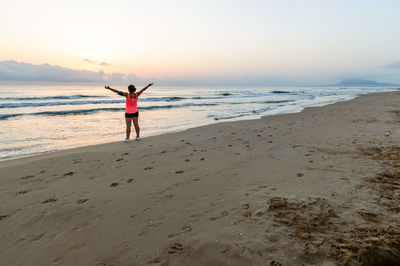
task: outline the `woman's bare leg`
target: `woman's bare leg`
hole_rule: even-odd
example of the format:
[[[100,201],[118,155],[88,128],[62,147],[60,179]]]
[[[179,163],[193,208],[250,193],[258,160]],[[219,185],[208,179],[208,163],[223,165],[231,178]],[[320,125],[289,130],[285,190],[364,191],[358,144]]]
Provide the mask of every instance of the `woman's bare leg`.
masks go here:
[[[126,138],[128,139],[130,138],[131,126],[132,122],[132,118],[126,118]]]
[[[140,132],[140,130],[138,122],[138,117],[133,117],[133,121],[135,128],[137,138],[138,136],[139,138]]]

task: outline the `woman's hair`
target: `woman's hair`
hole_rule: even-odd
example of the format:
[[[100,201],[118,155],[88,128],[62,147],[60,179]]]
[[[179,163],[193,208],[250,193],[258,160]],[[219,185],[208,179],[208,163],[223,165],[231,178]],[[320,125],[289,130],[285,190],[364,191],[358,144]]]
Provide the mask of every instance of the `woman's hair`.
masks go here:
[[[136,87],[135,86],[131,84],[131,85],[128,86],[128,89],[130,93],[134,93],[136,91]]]

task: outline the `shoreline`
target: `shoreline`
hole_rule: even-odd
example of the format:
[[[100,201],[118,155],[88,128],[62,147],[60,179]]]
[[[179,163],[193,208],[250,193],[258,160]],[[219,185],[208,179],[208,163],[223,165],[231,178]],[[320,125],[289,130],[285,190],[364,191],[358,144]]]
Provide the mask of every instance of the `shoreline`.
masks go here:
[[[400,261],[399,239],[400,235],[400,180],[397,169],[400,164],[400,110],[398,106],[400,91],[365,94],[348,101],[337,102],[319,107],[308,107],[297,113],[266,116],[259,119],[217,123],[150,137],[131,143],[114,142],[76,148],[21,158],[0,161],[0,229],[3,233],[0,243],[3,248],[0,264],[23,265],[28,261],[38,265],[58,264],[63,265],[247,265],[288,265],[387,264]]]
[[[302,109],[294,112],[282,113],[267,115],[252,119],[242,119],[231,121],[221,121],[217,120],[213,123],[192,127],[186,129],[169,132],[166,132],[154,135],[149,136],[144,138],[145,139],[152,137],[183,132],[187,130],[220,123],[231,123],[243,121],[247,121],[263,119],[265,117],[277,116],[281,115],[301,113],[307,108],[322,107],[342,102],[352,101],[353,100],[364,95],[374,94],[379,93],[389,93],[387,92],[374,92],[376,93],[359,94],[350,99],[342,100],[326,104],[313,106],[302,107]],[[51,153],[56,153],[70,150],[99,145],[109,144],[113,143],[117,143],[120,141],[113,141],[111,142],[107,142],[89,145],[80,146],[72,147],[64,149],[40,152],[33,154],[24,155],[16,157],[11,157],[3,159],[0,159],[0,163],[12,160],[32,157],[39,156]],[[393,91],[398,91],[400,88],[393,88]]]

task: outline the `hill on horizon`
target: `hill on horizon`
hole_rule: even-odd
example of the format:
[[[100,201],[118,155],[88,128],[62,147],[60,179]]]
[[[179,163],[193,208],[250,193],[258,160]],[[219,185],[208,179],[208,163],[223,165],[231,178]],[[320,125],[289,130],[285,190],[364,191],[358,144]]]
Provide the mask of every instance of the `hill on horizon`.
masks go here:
[[[336,84],[333,85],[336,86],[400,86],[399,84],[386,83],[382,83],[374,81],[375,80],[356,79],[344,79],[344,80]]]

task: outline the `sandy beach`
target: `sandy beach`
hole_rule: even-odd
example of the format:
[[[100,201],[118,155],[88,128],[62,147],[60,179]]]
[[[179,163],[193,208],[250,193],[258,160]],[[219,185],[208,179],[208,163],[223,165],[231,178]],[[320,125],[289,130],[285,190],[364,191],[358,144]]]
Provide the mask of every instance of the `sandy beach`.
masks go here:
[[[139,142],[116,142],[0,162],[0,265],[280,265],[395,265],[400,262],[400,91],[370,94],[350,101],[306,109],[300,113],[265,117],[258,120],[221,123],[190,129],[183,132],[144,138]]]

